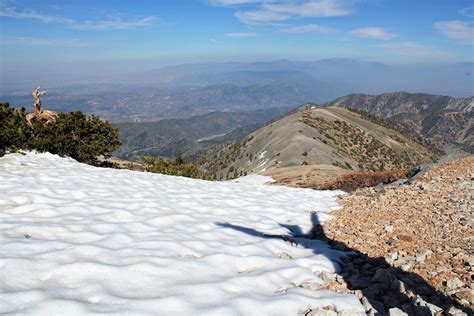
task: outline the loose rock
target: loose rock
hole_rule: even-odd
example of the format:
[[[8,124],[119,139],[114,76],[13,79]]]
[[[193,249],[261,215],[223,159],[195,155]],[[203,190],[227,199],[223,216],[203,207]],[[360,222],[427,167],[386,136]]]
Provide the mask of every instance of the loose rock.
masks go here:
[[[431,297],[433,289],[444,295],[444,301],[452,299],[465,306],[474,309],[472,298],[474,287],[474,258],[471,247],[474,243],[474,221],[472,192],[474,192],[474,156],[454,159],[426,172],[411,183],[384,187],[378,194],[371,188],[361,189],[352,194],[343,195],[338,199],[343,209],[332,212],[336,219],[323,224],[324,232],[327,237],[364,254],[371,258],[385,258],[385,262],[402,272],[419,276],[419,280],[402,277],[398,279],[404,283],[402,288],[391,279],[388,285],[399,293],[408,294],[407,288],[413,288],[422,293]],[[376,282],[382,282],[381,271],[375,278],[370,267],[356,264],[344,270],[350,274],[345,278],[353,288],[362,290],[365,294],[375,295],[381,289],[372,285]],[[426,286],[417,285],[417,282],[426,282]],[[366,275],[372,276],[369,280],[365,279]],[[362,274],[355,278],[355,274]]]

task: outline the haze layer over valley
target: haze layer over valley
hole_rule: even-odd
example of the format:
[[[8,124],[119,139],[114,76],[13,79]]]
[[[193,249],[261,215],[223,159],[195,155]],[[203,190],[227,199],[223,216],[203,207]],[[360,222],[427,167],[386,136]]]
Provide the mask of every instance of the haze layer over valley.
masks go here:
[[[213,111],[253,110],[280,107],[295,107],[307,102],[324,103],[351,93],[362,93],[375,94],[401,91],[430,93],[455,97],[471,97],[474,84],[474,63],[450,63],[427,65],[390,66],[382,63],[337,58],[315,61],[296,61],[282,60],[265,62],[245,63],[230,62],[223,63],[184,64],[124,75],[110,73],[107,80],[98,79],[93,76],[83,79],[64,79],[69,85],[51,79],[56,77],[50,73],[41,80],[44,86],[52,90],[47,100],[52,110],[61,111],[80,110],[90,114],[95,114],[113,121],[153,121],[165,118],[180,118],[203,114]],[[28,106],[31,98],[28,92],[35,84],[34,80],[29,79],[27,84],[15,85],[5,84],[0,92],[0,100],[9,102],[15,107]]]

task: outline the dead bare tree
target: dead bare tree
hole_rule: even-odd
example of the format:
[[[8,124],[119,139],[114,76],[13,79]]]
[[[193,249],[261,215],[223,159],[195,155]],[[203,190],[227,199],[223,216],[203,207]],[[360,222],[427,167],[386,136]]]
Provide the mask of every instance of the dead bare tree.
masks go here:
[[[58,119],[58,115],[56,112],[47,110],[41,110],[42,103],[40,97],[46,94],[48,92],[46,91],[41,91],[39,85],[32,93],[35,102],[34,105],[34,112],[26,115],[26,119],[29,125],[32,126],[32,121],[33,119],[37,119],[42,120],[46,122],[46,124],[53,122],[54,122]]]

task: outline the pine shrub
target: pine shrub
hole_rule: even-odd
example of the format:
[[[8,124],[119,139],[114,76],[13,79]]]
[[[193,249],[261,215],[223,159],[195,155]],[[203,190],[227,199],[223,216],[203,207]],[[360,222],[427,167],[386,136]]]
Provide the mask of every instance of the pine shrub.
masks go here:
[[[38,120],[33,120],[33,126],[29,126],[26,121],[25,114],[25,109],[17,110],[10,108],[8,103],[2,103],[0,106],[0,155],[6,151],[29,150],[36,150],[40,152],[48,152],[62,156],[67,156],[82,162],[94,165],[100,165],[99,156],[106,158],[110,157],[112,152],[118,149],[121,145],[118,130],[113,128],[109,121],[104,121],[93,115],[88,117],[80,111],[66,113],[58,113],[59,118],[54,122],[47,124]]]

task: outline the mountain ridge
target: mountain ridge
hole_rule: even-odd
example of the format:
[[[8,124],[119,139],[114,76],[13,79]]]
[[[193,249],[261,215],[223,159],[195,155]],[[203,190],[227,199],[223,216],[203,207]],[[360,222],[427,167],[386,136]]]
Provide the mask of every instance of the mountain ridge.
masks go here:
[[[337,107],[318,107],[309,105],[261,128],[242,139],[212,151],[197,161],[199,165],[218,179],[232,178],[250,173],[263,173],[279,178],[283,174],[287,177],[299,179],[305,174],[312,174],[323,169],[336,175],[353,170],[371,170],[375,171],[408,169],[420,163],[431,162],[441,155],[439,151],[420,142],[419,138],[411,137],[389,127],[378,124],[365,118],[361,114]]]
[[[349,108],[369,113],[401,124],[406,128],[416,133],[442,148],[459,147],[470,152],[474,152],[474,115],[473,111],[474,107],[474,97],[464,98],[454,98],[449,96],[439,95],[434,95],[423,93],[411,93],[400,91],[402,92],[386,93],[378,95],[358,94],[352,94],[344,96],[322,105],[326,107],[338,107]]]

